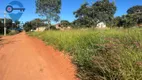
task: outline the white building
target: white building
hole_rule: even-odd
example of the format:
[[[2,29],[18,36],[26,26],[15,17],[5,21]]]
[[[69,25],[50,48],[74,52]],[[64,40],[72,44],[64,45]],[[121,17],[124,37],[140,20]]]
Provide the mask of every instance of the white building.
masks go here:
[[[97,24],[97,28],[106,28],[106,24],[103,22],[101,22]]]

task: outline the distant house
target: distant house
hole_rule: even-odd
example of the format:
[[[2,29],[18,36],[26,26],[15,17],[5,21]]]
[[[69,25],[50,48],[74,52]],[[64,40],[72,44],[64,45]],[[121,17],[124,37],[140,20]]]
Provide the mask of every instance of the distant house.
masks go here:
[[[106,28],[106,24],[103,22],[101,22],[97,24],[97,28]]]
[[[46,27],[38,27],[38,29],[37,27],[35,31],[38,32],[42,32],[46,30],[48,28]]]
[[[70,26],[66,27],[64,27],[60,24],[58,24],[60,23],[56,24],[56,29],[59,30],[63,30],[61,31],[65,30],[69,30],[72,29]]]
[[[61,24],[57,23],[59,24],[56,24],[55,28],[56,27],[57,30],[58,28],[60,31],[61,28]]]

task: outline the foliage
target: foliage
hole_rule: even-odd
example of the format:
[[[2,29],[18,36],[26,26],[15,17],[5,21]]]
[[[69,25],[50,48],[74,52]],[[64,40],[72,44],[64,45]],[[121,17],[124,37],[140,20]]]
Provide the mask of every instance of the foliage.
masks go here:
[[[116,27],[122,27],[123,26],[123,22],[121,17],[117,16],[119,17],[115,17],[113,20],[113,26]]]
[[[68,27],[70,24],[70,22],[66,20],[61,20],[60,24],[61,22],[61,26],[66,27]]]
[[[132,15],[133,19],[133,20],[137,25],[142,24],[142,6],[138,5],[136,6],[134,6],[128,9],[127,11],[128,15]]]
[[[28,32],[32,29],[33,29],[33,25],[32,27],[31,22],[26,22],[24,25],[24,29],[27,33]]]
[[[42,26],[44,26],[45,25],[43,20],[42,20],[38,18],[36,19],[35,19],[31,21],[30,21],[32,26],[35,28]]]
[[[11,19],[6,19],[6,22],[7,32],[10,32],[8,30],[13,27],[11,25],[13,24]],[[4,20],[5,19],[0,19],[0,33],[3,33],[4,29],[4,22],[3,24]]]
[[[60,11],[61,7],[61,0],[36,0],[36,13],[40,14],[42,16],[46,17],[46,21],[47,19],[49,26],[51,24],[51,20],[56,21],[58,21],[60,17],[59,16]]]
[[[127,13],[129,14],[123,15],[121,16],[123,17],[118,17],[114,18],[113,22],[113,26],[122,27],[127,28],[136,26],[140,26],[142,23],[142,13],[141,9],[142,11],[142,6],[133,6],[132,8],[128,9]]]
[[[14,30],[10,30],[9,35],[14,35],[20,33],[18,31]]]
[[[122,18],[122,27],[127,28],[135,26],[137,23],[135,20],[133,15],[128,15],[130,14],[127,15],[123,15]]]
[[[114,3],[110,3],[109,0],[100,0],[90,6],[88,3],[86,3],[80,6],[82,7],[80,8],[75,12],[74,11],[75,16],[77,19],[75,22],[75,24],[79,24],[79,26],[82,25],[86,25],[84,26],[90,27],[95,25],[100,22],[104,22],[108,24],[110,24],[110,22],[111,22],[116,11],[116,7]]]
[[[26,22],[24,25],[25,32],[26,30],[27,32],[31,30],[32,28],[34,30],[38,27],[42,26],[46,26],[46,25],[43,20],[42,20],[38,18],[35,19],[30,21],[31,22]]]
[[[29,33],[29,35],[38,37],[50,45],[52,45],[56,48],[62,51],[67,51],[73,58],[74,63],[77,65],[78,69],[78,74],[77,76],[83,80],[142,80],[142,35],[142,30],[140,29],[122,29],[118,30],[113,29],[109,30],[80,30],[60,31],[56,31],[36,32]]]
[[[20,24],[20,21],[15,21],[15,24],[18,25]]]
[[[134,6],[128,9],[127,12],[129,14],[142,13],[142,6],[138,5]]]
[[[1,20],[0,23],[0,33],[3,33],[3,25]]]
[[[115,2],[109,2],[109,0],[100,0],[98,1],[97,1],[91,5],[87,3],[87,2],[82,5],[81,6],[78,10],[74,12],[75,17],[77,18],[73,23],[74,26],[79,28],[80,27],[94,27],[97,23],[102,22],[106,23],[108,25],[106,26],[113,27],[111,26],[116,27],[121,27],[128,28],[136,26],[141,26],[142,22],[142,7],[141,5],[137,5],[132,7],[127,10],[127,12],[128,14],[120,16],[120,17],[118,16],[114,18],[114,15],[116,11],[116,7],[114,3]]]

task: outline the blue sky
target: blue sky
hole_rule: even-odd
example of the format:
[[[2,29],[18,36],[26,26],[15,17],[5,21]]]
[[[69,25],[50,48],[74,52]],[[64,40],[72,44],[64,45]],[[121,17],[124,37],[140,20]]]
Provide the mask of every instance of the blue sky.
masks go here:
[[[75,20],[75,18],[73,14],[73,12],[77,10],[84,1],[85,0],[62,0],[62,7],[61,12],[60,16],[61,14],[61,19],[64,20],[69,20],[70,22],[74,20]],[[35,6],[35,0],[16,0],[19,1],[23,4],[26,9],[24,13],[20,19],[20,21],[26,22],[27,21],[34,20],[32,19],[40,17],[37,15],[39,14],[35,14],[36,7]],[[115,15],[116,16],[120,16],[124,14],[126,14],[127,9],[135,5],[142,5],[142,0],[116,0],[117,11]],[[12,1],[14,0],[0,0],[0,18],[3,18],[3,13],[5,9],[6,6]],[[94,2],[98,0],[87,0],[85,1],[91,2],[93,1]],[[9,17],[8,14],[7,17]]]

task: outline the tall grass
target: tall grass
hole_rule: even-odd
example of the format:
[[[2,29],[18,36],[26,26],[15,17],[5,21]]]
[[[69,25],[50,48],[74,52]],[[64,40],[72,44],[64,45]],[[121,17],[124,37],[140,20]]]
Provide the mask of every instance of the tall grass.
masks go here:
[[[142,30],[140,29],[114,29],[108,30],[110,29],[106,30],[80,30],[60,31],[53,31],[37,32],[33,32],[29,33],[29,35],[37,37],[41,39],[47,43],[49,45],[51,45],[60,50],[63,50],[70,53],[71,56],[73,56],[73,62],[77,65],[78,69],[78,73],[77,75],[80,79],[85,80],[142,80]]]

